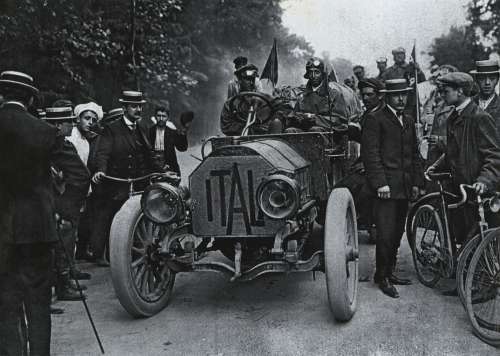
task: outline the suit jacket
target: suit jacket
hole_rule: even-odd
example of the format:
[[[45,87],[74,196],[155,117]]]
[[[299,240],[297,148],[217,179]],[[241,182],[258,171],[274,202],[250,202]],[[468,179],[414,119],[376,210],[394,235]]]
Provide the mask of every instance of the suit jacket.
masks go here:
[[[6,102],[0,110],[0,221],[0,243],[13,243],[18,244],[29,243],[52,242],[57,241],[52,180],[50,172],[51,155],[58,146],[63,143],[63,138],[57,138],[57,129],[41,120],[34,117],[18,104]]]
[[[459,115],[454,111],[447,120],[447,125],[446,168],[451,170],[455,184],[465,183],[471,184],[477,181],[485,183],[490,190],[497,189],[500,176],[500,155],[499,136],[493,118],[479,107],[472,100]]]
[[[135,178],[160,169],[154,166],[152,149],[148,139],[141,127],[137,125],[135,130],[130,130],[122,118],[111,123],[105,127],[103,134],[99,139],[97,150],[95,157],[95,168],[96,172],[103,172],[107,175],[122,178]],[[126,199],[128,192],[128,184],[112,182],[108,180],[104,180],[98,187],[99,194],[118,200]]]
[[[169,165],[170,169],[180,175],[180,170],[177,159],[176,149],[182,152],[187,150],[188,146],[187,136],[185,134],[181,134],[176,130],[174,130],[168,127],[165,127],[164,138],[164,163]],[[149,140],[154,150],[154,147],[156,138],[157,124],[149,129]]]
[[[379,188],[386,185],[390,186],[391,199],[407,199],[411,197],[411,186],[423,186],[422,164],[417,149],[417,140],[413,118],[405,113],[403,117],[403,127],[390,108],[386,106],[380,110],[366,115],[362,132],[361,155],[372,194]]]
[[[500,97],[496,94],[495,93],[494,97],[490,103],[486,108],[484,111],[487,111],[485,112],[491,115],[494,120],[498,131],[500,132]],[[478,104],[479,100],[479,96],[475,98],[475,103]]]

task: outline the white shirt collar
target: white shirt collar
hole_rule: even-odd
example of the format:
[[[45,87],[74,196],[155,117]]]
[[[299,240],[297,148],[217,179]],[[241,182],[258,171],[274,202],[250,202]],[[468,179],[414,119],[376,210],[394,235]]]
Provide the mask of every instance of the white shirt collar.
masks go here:
[[[483,100],[485,99],[479,99],[479,105],[481,109],[485,110],[490,104],[494,98],[495,97],[495,93],[488,97],[490,98]]]
[[[402,127],[403,125],[402,116],[402,114],[400,118],[399,115],[398,117],[397,110],[392,107],[392,106],[388,104],[386,105],[398,120],[400,123]]]
[[[455,107],[455,111],[456,110],[458,114],[462,114],[461,113],[465,108],[471,101],[471,98],[467,98],[464,102],[459,105]]]
[[[317,92],[321,87],[323,85],[323,81],[317,86],[316,87],[312,86],[312,90],[313,92]]]
[[[135,123],[130,120],[124,115],[123,118],[126,125],[130,128],[130,127],[134,127],[135,125]]]

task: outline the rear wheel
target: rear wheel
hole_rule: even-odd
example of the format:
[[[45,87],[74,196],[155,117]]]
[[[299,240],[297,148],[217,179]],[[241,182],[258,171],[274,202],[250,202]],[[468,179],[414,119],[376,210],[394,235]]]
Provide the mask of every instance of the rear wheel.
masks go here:
[[[475,333],[479,338],[487,343],[497,347],[500,347],[500,228],[490,232],[478,246],[471,260],[467,274],[465,288],[465,299],[467,312]]]
[[[431,288],[435,286],[440,279],[442,274],[442,252],[444,248],[441,243],[444,239],[444,232],[439,214],[433,206],[426,204],[419,207],[416,211],[411,224],[412,254],[415,268],[419,281],[424,285]]]
[[[175,274],[158,254],[158,241],[168,232],[169,226],[158,225],[146,218],[142,213],[139,194],[129,199],[115,216],[112,225],[110,235],[110,251],[111,273],[114,288],[118,298],[123,307],[134,317],[148,317],[157,313],[167,306],[170,298],[175,279]]]
[[[329,198],[326,210],[326,214],[324,230],[324,259],[327,289],[330,309],[337,321],[347,321],[352,318],[356,310],[357,304],[358,282],[358,259],[359,253],[356,218],[356,213],[352,196],[347,188],[339,188],[333,190]]]

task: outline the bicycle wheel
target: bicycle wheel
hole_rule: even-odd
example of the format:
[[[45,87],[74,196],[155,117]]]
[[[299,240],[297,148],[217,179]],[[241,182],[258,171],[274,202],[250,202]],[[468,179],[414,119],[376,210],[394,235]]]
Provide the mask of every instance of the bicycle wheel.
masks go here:
[[[493,232],[489,233],[478,246],[471,260],[467,273],[465,289],[465,297],[467,313],[473,327],[474,332],[480,339],[489,344],[498,347],[500,346],[500,227]]]
[[[415,268],[419,281],[424,285],[433,288],[442,276],[442,253],[443,249],[442,242],[444,238],[444,232],[439,214],[433,206],[426,204],[421,206],[416,211],[411,226],[411,234],[413,241],[412,254]]]
[[[456,281],[458,293],[462,305],[466,308],[465,299],[465,286],[467,274],[468,269],[474,253],[476,251],[477,247],[481,241],[480,235],[476,235],[470,240],[469,240],[458,256],[458,261],[456,273]]]

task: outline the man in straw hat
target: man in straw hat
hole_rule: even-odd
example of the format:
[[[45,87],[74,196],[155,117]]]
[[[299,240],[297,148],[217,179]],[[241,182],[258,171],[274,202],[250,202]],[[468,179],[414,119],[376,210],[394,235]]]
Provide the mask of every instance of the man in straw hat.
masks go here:
[[[62,140],[57,138],[57,129],[28,113],[28,109],[38,91],[34,86],[32,77],[24,73],[13,71],[5,71],[0,74],[0,92],[6,100],[0,110],[0,174],[2,181],[0,185],[0,337],[0,355],[20,355],[25,354],[28,339],[31,354],[40,355],[50,355],[51,324],[50,313],[52,262],[52,249],[57,240],[52,180],[50,173],[51,154]],[[27,320],[27,336],[21,331],[20,322]]]
[[[376,255],[376,269],[374,280],[379,286],[383,293],[397,299],[399,295],[394,285],[406,285],[411,284],[410,280],[397,277],[394,272],[396,267],[397,255],[403,233],[409,199],[416,199],[423,184],[420,158],[417,152],[417,141],[413,117],[403,112],[407,102],[408,94],[411,90],[405,79],[394,79],[385,81],[385,88],[379,91],[385,94],[386,107],[365,116],[362,134],[361,155],[366,172],[370,192],[375,196],[375,221],[377,228]]]
[[[497,60],[485,60],[481,61],[476,61],[476,69],[471,71],[471,73],[479,87],[479,94],[476,96],[475,101],[478,106],[492,116],[495,121],[497,128],[500,129],[500,100],[495,91],[499,81],[500,73],[500,68]]]
[[[437,81],[441,94],[447,105],[456,107],[447,119],[447,133],[445,154],[446,160],[435,169],[444,169],[452,173],[452,186],[458,190],[458,185],[463,183],[473,185],[477,194],[483,194],[497,189],[500,178],[500,149],[497,129],[493,118],[479,107],[471,98],[474,94],[473,89],[473,79],[469,74],[460,72],[452,72],[438,78]],[[464,243],[476,233],[477,223],[474,208],[466,206],[463,211],[456,212],[452,226],[454,231],[453,235],[458,243]]]
[[[86,166],[84,154],[88,155],[88,151],[82,150],[80,142],[75,146],[75,139],[71,140],[72,131],[74,130],[73,123],[75,116],[71,107],[50,107],[45,109],[46,115],[45,121],[57,128],[59,132],[65,139],[63,144],[54,153],[51,163],[56,188],[55,201],[56,212],[59,218],[58,223],[60,239],[63,245],[58,244],[56,248],[56,269],[58,273],[56,287],[57,300],[80,300],[80,294],[71,287],[71,278],[90,279],[90,274],[70,268],[74,265],[74,257],[73,253],[75,249],[76,237],[81,211],[84,205],[90,185],[90,173]]]
[[[105,175],[120,178],[136,178],[164,167],[155,167],[153,153],[146,133],[137,122],[141,118],[142,106],[146,102],[143,97],[143,93],[138,91],[124,91],[119,101],[122,105],[124,116],[106,125],[98,145],[95,162],[96,172],[93,176],[92,181],[96,185],[95,189],[100,198],[100,207],[96,214],[94,227],[91,239],[95,262],[101,266],[110,266],[104,258],[104,252],[109,240],[109,232],[114,215],[128,198],[129,188],[128,184],[106,180]],[[135,186],[140,188],[140,183]]]

